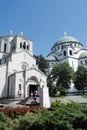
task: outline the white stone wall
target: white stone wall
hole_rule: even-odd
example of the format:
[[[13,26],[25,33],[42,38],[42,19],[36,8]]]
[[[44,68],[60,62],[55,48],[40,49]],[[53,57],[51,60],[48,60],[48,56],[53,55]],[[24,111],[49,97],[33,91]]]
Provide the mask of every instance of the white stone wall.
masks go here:
[[[36,62],[35,58],[25,52],[19,52],[17,53],[13,53],[15,54],[11,55],[11,61],[9,63],[9,74],[11,74],[17,71],[22,71],[23,70],[22,65],[25,63],[27,65],[27,69],[32,68],[30,67],[36,66]]]
[[[75,72],[77,70],[78,66],[78,59],[73,58],[71,57],[68,58],[69,64],[73,69]]]
[[[0,59],[4,60],[3,59],[4,53],[0,53]]]
[[[36,68],[33,68],[31,69],[30,70],[26,72],[26,78],[29,78],[33,77],[33,76],[37,78],[39,83],[40,83],[40,87],[46,86],[45,87],[47,86],[46,78],[47,78],[42,72],[38,72],[40,71],[35,69]],[[27,79],[27,80],[28,80],[29,79]]]
[[[24,50],[30,53],[31,54],[33,54],[32,45],[33,44],[32,41],[27,39],[20,36],[16,36],[11,42],[11,49],[12,47],[11,52],[19,52]],[[29,46],[29,50],[26,48],[25,50],[23,47],[25,41],[27,47],[28,44]],[[22,48],[20,48],[20,43],[22,43]]]
[[[50,108],[50,104],[49,91],[47,87],[42,87],[44,88],[40,88],[40,106],[42,106],[46,108]]]
[[[9,83],[10,95],[12,92],[12,97],[24,97],[24,71],[20,71],[22,72],[18,72],[11,76],[10,79],[11,81]],[[47,78],[44,74],[33,68],[29,70],[26,70],[25,73],[25,97],[28,97],[29,95],[29,84],[32,84],[28,81],[33,77],[34,77],[37,79],[37,83],[36,81],[35,85],[39,84],[41,89],[43,87],[47,87],[46,77]],[[21,92],[19,89],[19,85],[21,85]]]
[[[24,83],[23,72],[19,72],[21,73],[16,73],[16,77],[15,86],[15,97],[24,97]],[[19,85],[21,85],[21,90],[19,90]]]
[[[13,97],[14,99],[15,95],[15,90],[16,92],[15,86],[16,78],[15,74],[10,76],[9,77],[9,81],[8,79],[9,83],[8,86],[9,84],[8,88],[9,86],[8,93],[8,97],[12,97],[11,98]]]
[[[6,87],[6,65],[0,65],[0,99],[2,97],[6,97],[6,93],[7,95],[6,90],[7,90]]]
[[[0,37],[0,51],[3,52],[4,52],[4,44],[6,44],[6,53],[10,53],[10,41],[14,38],[11,36],[7,36],[3,37]]]

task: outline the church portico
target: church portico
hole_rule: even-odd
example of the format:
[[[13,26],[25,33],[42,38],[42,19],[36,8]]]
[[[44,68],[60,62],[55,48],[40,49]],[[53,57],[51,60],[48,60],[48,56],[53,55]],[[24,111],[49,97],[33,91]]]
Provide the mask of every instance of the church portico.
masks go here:
[[[39,92],[38,93],[39,96],[40,94],[40,88],[45,87],[46,87],[46,76],[42,73],[40,73],[37,69],[36,71],[33,67],[33,69],[26,70],[17,72],[15,72],[15,74],[10,75],[9,78],[8,94],[8,97],[19,98],[26,98],[31,96],[31,93],[33,93],[33,97],[35,95],[35,91]]]
[[[32,76],[29,81],[29,87],[28,85],[29,89],[29,97],[31,97],[31,93],[34,97],[35,95],[36,90],[38,93],[39,91],[38,79],[36,77]]]
[[[35,91],[38,91],[39,93],[39,87],[40,85],[38,83],[38,79],[36,77],[33,76],[29,78],[29,76],[27,82],[26,80],[25,93],[25,97],[30,97],[31,96],[31,92],[33,96],[35,95]]]

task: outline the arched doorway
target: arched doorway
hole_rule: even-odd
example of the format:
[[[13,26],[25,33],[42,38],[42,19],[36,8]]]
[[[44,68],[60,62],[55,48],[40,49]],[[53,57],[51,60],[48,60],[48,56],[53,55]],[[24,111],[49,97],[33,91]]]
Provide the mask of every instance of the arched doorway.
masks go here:
[[[36,77],[32,76],[29,81],[29,96],[31,96],[31,93],[34,97],[36,94],[39,96],[39,90],[38,79]]]

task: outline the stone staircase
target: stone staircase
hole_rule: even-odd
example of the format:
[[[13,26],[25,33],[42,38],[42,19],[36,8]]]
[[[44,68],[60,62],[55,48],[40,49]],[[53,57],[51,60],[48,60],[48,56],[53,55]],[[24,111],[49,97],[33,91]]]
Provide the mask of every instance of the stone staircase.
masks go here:
[[[26,98],[20,101],[18,104],[28,106],[35,105],[39,105],[40,103],[40,97],[31,98],[27,97],[29,98]]]

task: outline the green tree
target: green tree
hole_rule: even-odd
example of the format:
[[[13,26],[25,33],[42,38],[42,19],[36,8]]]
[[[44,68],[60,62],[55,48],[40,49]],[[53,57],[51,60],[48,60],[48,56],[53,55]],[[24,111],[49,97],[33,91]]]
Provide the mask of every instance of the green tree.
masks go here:
[[[50,96],[54,96],[57,92],[58,91],[55,84],[52,79],[50,74],[47,78],[47,85],[49,88],[49,94]]]
[[[83,67],[84,66],[79,66],[77,71],[75,73],[74,80],[75,88],[78,90],[82,90],[83,91],[83,95],[84,93],[85,88],[87,88],[87,68]]]
[[[40,70],[45,73],[46,65],[47,67],[47,62],[43,55],[35,56],[34,54],[35,59],[36,57],[36,62]]]
[[[64,91],[64,89],[69,89],[71,82],[71,80],[73,76],[73,70],[69,65],[69,64],[65,62],[63,63],[62,63],[54,65],[54,66],[51,72],[50,77],[52,79],[49,79],[53,82],[54,82],[56,89],[56,93],[59,89],[59,91]]]

